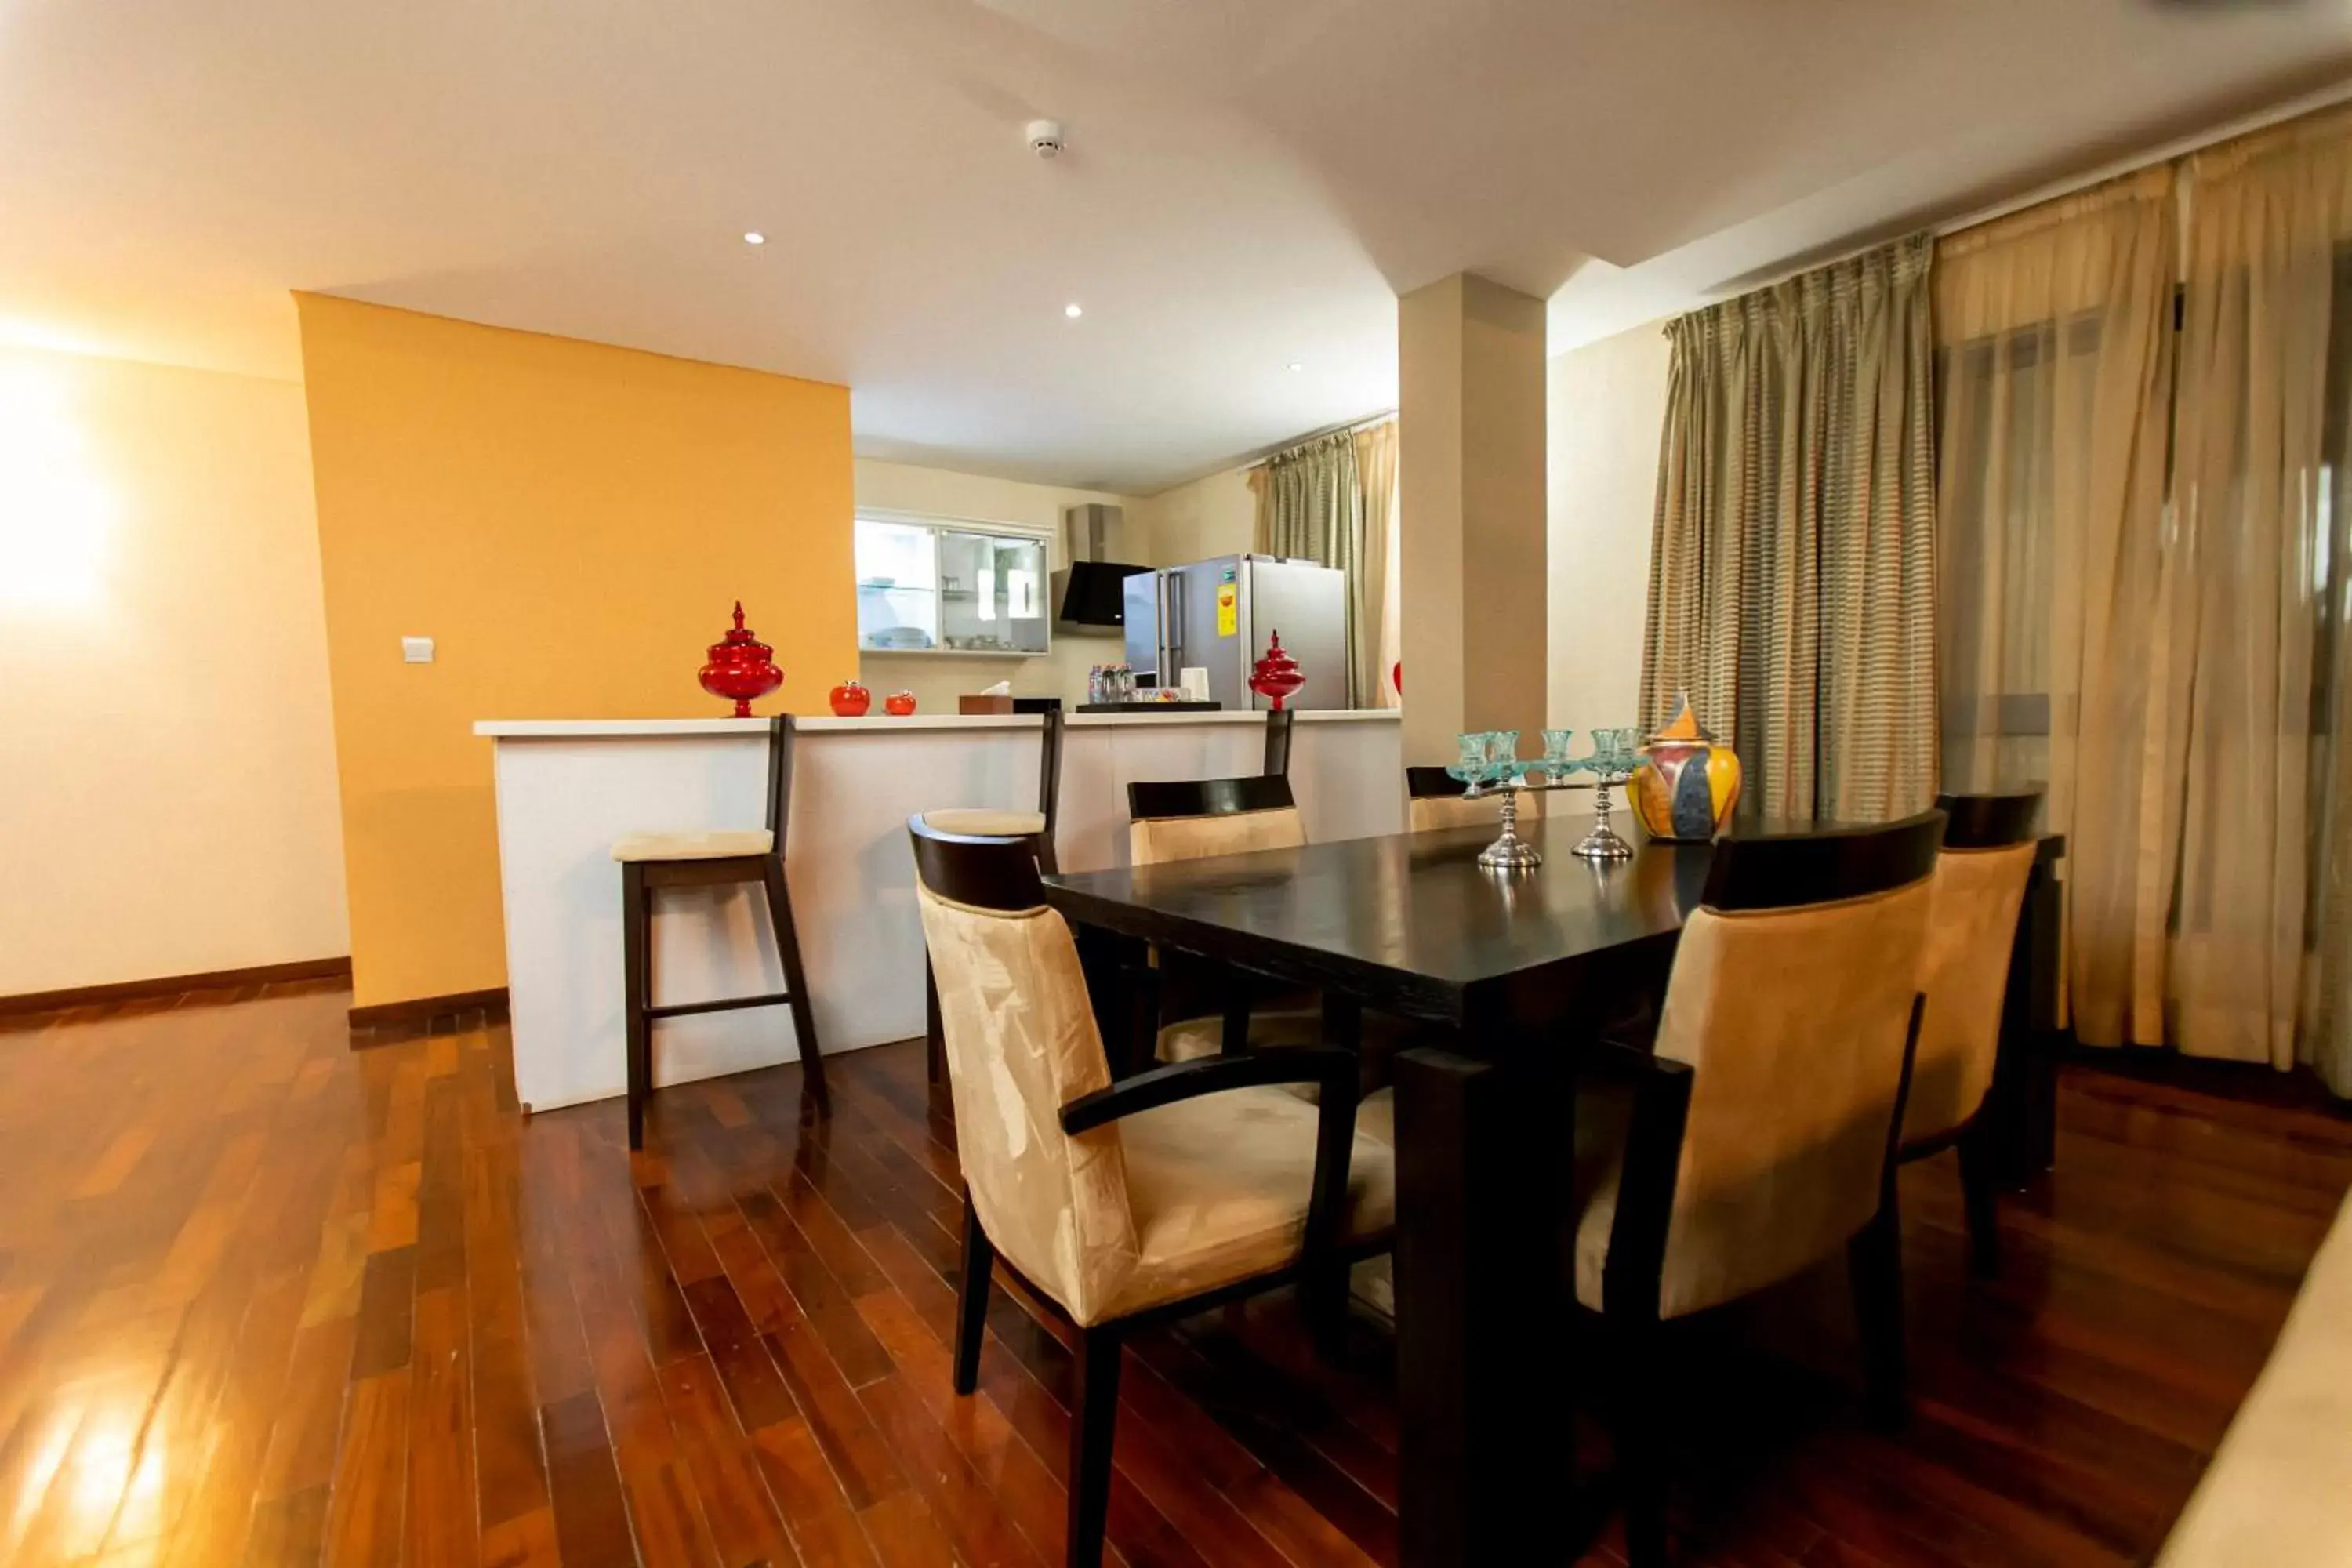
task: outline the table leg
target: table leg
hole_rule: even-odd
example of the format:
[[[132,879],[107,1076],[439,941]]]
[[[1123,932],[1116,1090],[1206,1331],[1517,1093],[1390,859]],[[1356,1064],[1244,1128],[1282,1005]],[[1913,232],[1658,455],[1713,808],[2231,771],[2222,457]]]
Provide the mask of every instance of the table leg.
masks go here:
[[[1143,1001],[1134,979],[1142,963],[1143,944],[1100,927],[1078,924],[1073,933],[1111,1077],[1116,1080],[1151,1064],[1136,1062],[1139,1005]],[[1150,1046],[1141,1047],[1148,1057]]]
[[[1998,1186],[2013,1190],[2053,1165],[2055,1156],[2057,994],[2062,948],[2063,893],[2051,863],[2038,860],[2030,874],[2011,960],[1994,1081],[1982,1113],[1990,1121],[1989,1147]]]
[[[1400,1421],[1400,1560],[1404,1568],[1539,1563],[1561,1536],[1561,1500],[1572,1479],[1571,1421],[1565,1378],[1571,1298],[1561,1296],[1559,1194],[1568,1184],[1573,1152],[1559,1130],[1573,1127],[1573,1079],[1566,1073],[1482,1061],[1427,1047],[1401,1054],[1394,1067],[1398,1148],[1397,1301]]]

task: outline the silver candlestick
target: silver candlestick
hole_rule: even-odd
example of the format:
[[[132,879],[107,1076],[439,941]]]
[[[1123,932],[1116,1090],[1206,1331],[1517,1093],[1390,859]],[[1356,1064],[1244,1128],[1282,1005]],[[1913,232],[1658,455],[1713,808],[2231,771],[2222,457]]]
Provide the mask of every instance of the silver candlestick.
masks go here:
[[[1480,866],[1488,868],[1513,869],[1538,867],[1543,862],[1540,852],[1531,844],[1518,837],[1517,830],[1517,790],[1510,782],[1503,784],[1500,817],[1501,832],[1496,840],[1481,851],[1477,858]]]
[[[1570,853],[1594,862],[1612,862],[1631,859],[1634,854],[1633,847],[1615,832],[1611,822],[1612,806],[1611,789],[1629,782],[1632,771],[1611,768],[1595,770],[1595,808],[1593,826],[1571,849]]]

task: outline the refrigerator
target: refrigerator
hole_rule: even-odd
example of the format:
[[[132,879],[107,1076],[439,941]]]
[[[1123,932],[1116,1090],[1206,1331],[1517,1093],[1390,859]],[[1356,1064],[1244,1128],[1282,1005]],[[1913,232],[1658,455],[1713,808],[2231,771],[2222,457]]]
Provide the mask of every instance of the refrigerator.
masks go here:
[[[1337,710],[1349,706],[1347,601],[1344,572],[1301,560],[1244,553],[1132,574],[1124,581],[1126,658],[1139,687],[1179,685],[1184,667],[1202,666],[1209,671],[1209,697],[1229,710],[1268,708],[1268,700],[1247,689],[1246,679],[1275,632],[1299,667],[1306,682],[1286,706],[1301,710]]]

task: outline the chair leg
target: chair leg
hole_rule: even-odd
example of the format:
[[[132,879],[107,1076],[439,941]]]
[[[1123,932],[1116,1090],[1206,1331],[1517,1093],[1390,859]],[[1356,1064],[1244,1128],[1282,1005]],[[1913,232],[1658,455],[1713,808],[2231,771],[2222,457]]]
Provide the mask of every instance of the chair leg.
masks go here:
[[[935,974],[931,968],[927,947],[925,953],[926,1048],[928,1083],[938,1086],[945,1077],[943,1030]]]
[[[623,865],[625,1060],[625,1064],[628,1146],[633,1150],[642,1149],[645,1106],[650,1089],[650,1021],[647,1016],[650,964],[649,894],[641,865],[633,862]]]
[[[814,1024],[808,989],[781,858],[772,855],[764,859],[762,879],[786,985],[798,1053],[803,1068],[804,1091],[822,1110],[829,1105],[823,1058]]]
[[[953,1380],[956,1394],[968,1396],[975,1391],[994,1254],[968,1191],[963,1194],[964,1218],[961,1281],[959,1287]]]
[[[1612,1384],[1612,1416],[1620,1483],[1623,1495],[1627,1558],[1631,1568],[1663,1568],[1667,1553],[1664,1402],[1658,1383],[1665,1365],[1660,1348],[1664,1328],[1659,1321],[1620,1317],[1609,1321],[1616,1362]]]
[[[1888,1429],[1900,1426],[1906,1411],[1905,1326],[1899,1213],[1891,1180],[1877,1215],[1849,1244],[1849,1278],[1862,1344],[1870,1413],[1874,1422]]]
[[[1069,1475],[1066,1563],[1069,1568],[1099,1568],[1102,1559],[1112,1468],[1114,1430],[1118,1410],[1122,1342],[1116,1326],[1086,1328],[1078,1361],[1076,1397],[1074,1405]]]
[[[2000,1173],[1996,1154],[1987,1140],[1973,1129],[1960,1138],[1958,1147],[1972,1272],[1981,1279],[1995,1279],[2000,1273],[2000,1244],[1996,1197]]]

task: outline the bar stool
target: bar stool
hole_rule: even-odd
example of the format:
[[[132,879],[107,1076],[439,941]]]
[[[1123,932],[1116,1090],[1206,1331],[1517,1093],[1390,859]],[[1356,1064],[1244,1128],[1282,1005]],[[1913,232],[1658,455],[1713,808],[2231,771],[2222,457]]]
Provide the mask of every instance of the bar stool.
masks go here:
[[[987,808],[947,808],[921,813],[917,819],[932,832],[963,837],[1022,838],[1031,840],[1041,872],[1056,871],[1055,833],[1064,735],[1064,715],[1058,708],[1043,712],[1039,771],[1038,808],[1034,813]],[[945,1070],[943,1033],[936,982],[925,948],[927,1070],[930,1084],[941,1083]]]
[[[623,884],[628,1140],[631,1150],[642,1148],[644,1110],[651,1086],[650,1035],[655,1021],[690,1015],[782,1005],[790,1006],[805,1091],[822,1110],[828,1104],[822,1058],[814,1026],[783,866],[792,776],[793,719],[787,715],[770,720],[765,829],[631,834],[614,843],[611,857],[621,865]],[[651,897],[658,889],[759,882],[763,888],[787,989],[756,995],[666,1005],[651,1003]]]

